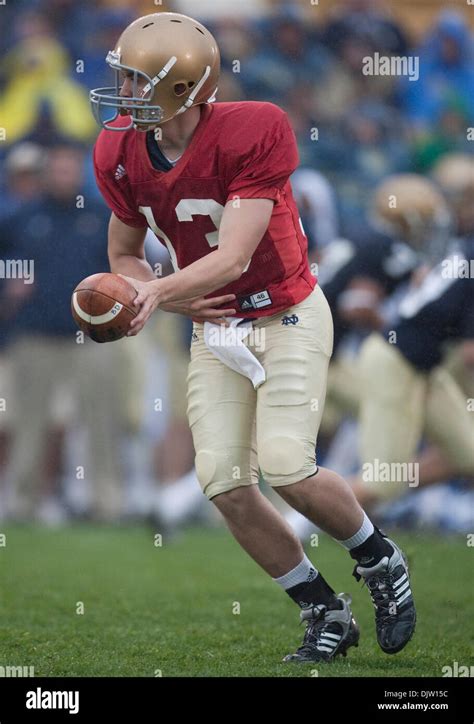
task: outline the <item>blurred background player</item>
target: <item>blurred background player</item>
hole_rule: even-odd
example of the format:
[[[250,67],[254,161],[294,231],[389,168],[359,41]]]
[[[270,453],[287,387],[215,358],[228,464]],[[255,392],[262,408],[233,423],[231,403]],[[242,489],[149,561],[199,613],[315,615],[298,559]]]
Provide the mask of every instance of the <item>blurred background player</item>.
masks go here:
[[[45,163],[45,153],[41,146],[27,142],[16,144],[9,152],[5,158],[3,184],[0,196],[0,226],[5,225],[6,219],[40,194]],[[0,415],[0,516],[5,515],[5,504],[3,498],[5,470],[12,438],[11,389],[13,372],[10,357],[7,352],[8,348],[8,337],[11,330],[10,321],[14,315],[18,298],[13,299],[6,293],[7,285],[3,278],[0,282],[0,396],[2,400],[2,411]],[[0,238],[1,259],[6,260],[6,237]]]
[[[13,380],[7,402],[12,415],[12,445],[6,479],[11,484],[9,512],[12,517],[23,520],[38,516],[46,521],[62,515],[58,458],[61,448],[61,439],[75,400],[88,431],[90,458],[81,460],[83,471],[77,478],[90,480],[95,514],[100,519],[115,519],[120,512],[120,463],[115,454],[103,455],[104,449],[116,450],[119,446],[113,436],[113,421],[121,418],[113,411],[120,392],[113,383],[117,362],[112,363],[110,347],[99,355],[99,348],[77,336],[70,314],[70,290],[85,276],[107,267],[106,253],[98,238],[106,231],[106,220],[96,200],[89,200],[84,205],[83,188],[83,151],[74,146],[59,145],[48,150],[41,193],[2,222],[1,235],[5,259],[17,260],[30,274],[5,280],[3,300],[9,314],[10,337],[6,354],[11,366]]]
[[[348,474],[357,460],[358,452],[357,428],[340,424],[348,416],[357,417],[361,403],[361,384],[359,354],[361,341],[373,330],[381,330],[389,321],[400,297],[404,294],[415,271],[448,243],[449,216],[446,204],[432,182],[416,174],[393,175],[382,183],[373,192],[369,206],[366,227],[360,238],[334,240],[322,253],[319,268],[319,281],[331,306],[334,324],[334,350],[329,370],[327,398],[323,418],[322,430],[326,437],[336,434],[329,447],[327,460],[342,474]],[[287,518],[304,539],[312,530],[302,518],[290,512]]]
[[[455,154],[442,160],[432,174],[445,192],[453,214],[454,237],[443,253],[433,254],[440,261],[424,272],[420,282],[408,290],[399,307],[399,319],[385,329],[384,340],[376,335],[366,341],[361,351],[359,372],[362,389],[360,408],[360,452],[362,461],[380,460],[404,463],[413,460],[424,430],[429,439],[436,443],[436,448],[428,450],[419,460],[419,484],[424,485],[457,476],[474,477],[474,427],[467,402],[469,391],[461,388],[443,364],[451,346],[456,346],[464,371],[463,379],[472,374],[472,349],[474,337],[474,313],[471,270],[474,253],[474,216],[472,212],[472,201],[474,190],[474,161],[468,157]],[[383,498],[397,497],[402,492],[392,480],[384,484],[364,481],[361,477],[356,486],[359,499],[367,504]],[[393,192],[388,179],[385,194]]]
[[[471,239],[463,242],[427,274],[420,285],[407,294],[400,305],[400,321],[385,331],[385,339],[375,334],[364,343],[359,358],[361,391],[360,414],[360,452],[362,464],[373,464],[376,459],[395,464],[413,462],[425,426],[427,436],[436,442],[437,447],[419,461],[418,484],[423,485],[459,475],[474,477],[474,427],[465,395],[448,372],[440,366],[447,343],[465,340],[464,357],[468,361],[474,337],[474,314],[470,278],[457,275],[456,264],[469,264],[473,257],[474,247]],[[354,487],[359,500],[367,506],[381,499],[399,496],[407,487],[397,487],[397,480],[392,478],[384,481],[362,478]],[[446,264],[453,266],[446,273]]]

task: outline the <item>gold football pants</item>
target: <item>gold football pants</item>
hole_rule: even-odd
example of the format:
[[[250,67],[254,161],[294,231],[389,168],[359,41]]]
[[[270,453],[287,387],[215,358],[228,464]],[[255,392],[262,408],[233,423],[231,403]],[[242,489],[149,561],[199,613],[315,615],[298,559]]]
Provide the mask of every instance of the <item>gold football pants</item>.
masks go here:
[[[255,320],[252,334],[244,341],[266,370],[266,380],[256,391],[248,378],[234,371],[214,356],[204,342],[203,325],[195,323],[188,375],[187,412],[196,454],[195,463],[198,478],[205,494],[210,498],[238,487],[258,483],[259,471],[270,486],[283,486],[297,482],[316,473],[315,446],[325,400],[328,365],[333,346],[333,329],[331,313],[321,288],[317,287],[304,301],[280,313]]]
[[[388,343],[379,334],[373,334],[362,345],[359,358],[360,402],[359,420],[360,428],[360,455],[362,464],[373,463],[376,459],[384,463],[404,463],[414,460],[419,442],[425,433],[428,439],[436,444],[459,473],[474,475],[474,420],[468,410],[466,396],[445,367],[437,367],[428,373],[416,370],[402,355],[394,345]],[[398,485],[387,485],[369,481],[367,487],[375,486],[373,492],[382,497],[389,498],[403,492]]]

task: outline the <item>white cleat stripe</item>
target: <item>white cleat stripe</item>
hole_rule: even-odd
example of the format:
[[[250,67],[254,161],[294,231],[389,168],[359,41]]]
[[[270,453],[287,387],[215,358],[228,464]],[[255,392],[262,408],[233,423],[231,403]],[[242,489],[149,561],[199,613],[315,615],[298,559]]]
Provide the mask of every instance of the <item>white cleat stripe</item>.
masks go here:
[[[396,598],[397,597],[399,597],[408,587],[409,589],[409,581],[406,581],[399,589],[395,591]]]
[[[407,590],[400,599],[397,600],[397,606],[398,606],[407,598],[411,595],[411,591],[409,587]]]
[[[401,583],[407,580],[407,574],[405,573],[394,583],[394,587],[396,588],[401,585]]]

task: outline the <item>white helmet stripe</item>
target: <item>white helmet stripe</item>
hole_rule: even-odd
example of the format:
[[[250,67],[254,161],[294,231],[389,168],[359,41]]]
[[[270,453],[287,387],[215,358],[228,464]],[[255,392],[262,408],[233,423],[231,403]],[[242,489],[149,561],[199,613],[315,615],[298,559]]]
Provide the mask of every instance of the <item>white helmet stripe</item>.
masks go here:
[[[157,75],[152,78],[152,86],[149,82],[143,89],[143,93],[145,94],[149,92],[162,80],[167,76],[172,67],[176,64],[177,60],[177,56],[172,56],[168,61],[163,68]]]
[[[211,72],[211,66],[207,66],[205,72],[200,80],[193,89],[192,91],[183,105],[178,111],[176,115],[183,112],[192,106],[197,95],[208,78]]]

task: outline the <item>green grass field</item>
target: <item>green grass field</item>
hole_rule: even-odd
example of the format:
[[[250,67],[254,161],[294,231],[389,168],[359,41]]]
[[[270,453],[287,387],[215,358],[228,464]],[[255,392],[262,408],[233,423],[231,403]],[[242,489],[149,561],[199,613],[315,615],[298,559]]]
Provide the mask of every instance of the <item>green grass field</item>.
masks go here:
[[[284,665],[280,659],[300,644],[304,628],[298,624],[298,610],[285,594],[243,553],[225,530],[191,530],[161,547],[155,547],[153,533],[144,527],[107,528],[80,526],[55,530],[17,526],[3,528],[7,545],[0,548],[0,665],[34,666],[36,676],[159,676],[211,676],[294,677],[323,676],[441,676],[441,668],[454,662],[469,664],[473,627],[470,609],[473,549],[466,546],[466,538],[396,535],[410,559],[418,611],[418,627],[414,638],[405,650],[392,658],[383,654],[376,645],[372,607],[367,593],[351,576],[352,562],[342,548],[325,536],[320,536],[318,548],[309,548],[309,555],[337,590],[352,593],[354,614],[362,629],[360,646],[332,665]],[[239,603],[240,614],[233,613]]]

